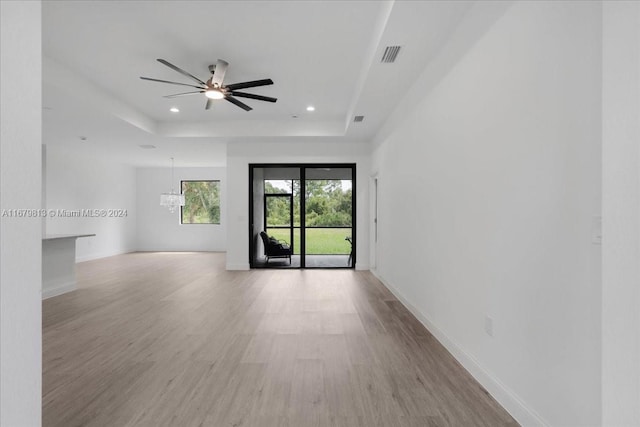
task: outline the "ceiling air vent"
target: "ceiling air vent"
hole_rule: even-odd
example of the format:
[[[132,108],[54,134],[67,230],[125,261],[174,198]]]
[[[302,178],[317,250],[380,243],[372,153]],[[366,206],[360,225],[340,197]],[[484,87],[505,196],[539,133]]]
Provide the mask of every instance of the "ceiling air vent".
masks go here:
[[[362,122],[364,120],[364,116],[363,115],[359,115],[354,117],[354,122],[359,123],[357,122]]]
[[[140,148],[145,149],[155,149],[156,147],[156,146],[149,144],[142,144],[144,145],[139,145]]]
[[[387,46],[383,54],[381,61],[383,63],[391,63],[395,62],[401,48],[401,46]]]

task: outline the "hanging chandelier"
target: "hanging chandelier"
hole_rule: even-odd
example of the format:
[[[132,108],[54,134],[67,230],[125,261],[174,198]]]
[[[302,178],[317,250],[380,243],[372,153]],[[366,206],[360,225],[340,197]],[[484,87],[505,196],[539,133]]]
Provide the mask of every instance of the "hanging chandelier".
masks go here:
[[[160,197],[160,205],[168,208],[170,213],[174,213],[178,206],[185,206],[185,195],[175,192],[173,187],[174,181],[174,159],[172,156],[171,161],[171,191],[168,193],[162,193]]]

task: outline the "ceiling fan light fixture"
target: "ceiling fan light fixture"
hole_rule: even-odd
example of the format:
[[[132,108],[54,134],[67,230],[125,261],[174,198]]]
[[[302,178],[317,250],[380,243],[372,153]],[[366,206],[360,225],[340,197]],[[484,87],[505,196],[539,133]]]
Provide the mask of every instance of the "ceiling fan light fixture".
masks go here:
[[[223,99],[224,95],[220,90],[216,89],[210,89],[206,90],[205,95],[207,98],[216,100]]]
[[[198,90],[187,92],[163,96],[166,98],[175,98],[185,96],[195,95],[204,93],[207,98],[205,106],[205,110],[209,110],[213,104],[212,101],[223,99],[246,111],[251,111],[252,108],[239,100],[236,97],[252,99],[262,101],[275,103],[278,99],[271,97],[238,91],[236,90],[263,86],[275,84],[271,79],[265,79],[241,82],[225,85],[223,83],[227,68],[229,64],[225,60],[218,59],[215,65],[209,65],[212,75],[206,82],[182,69],[163,59],[158,58],[157,61],[188,78],[195,82],[189,84],[141,76],[140,79],[144,80],[189,87]]]

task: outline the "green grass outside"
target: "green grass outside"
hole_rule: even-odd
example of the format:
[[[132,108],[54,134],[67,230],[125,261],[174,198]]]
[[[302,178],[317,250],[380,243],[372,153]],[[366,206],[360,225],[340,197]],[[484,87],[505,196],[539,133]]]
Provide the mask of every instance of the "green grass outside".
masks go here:
[[[188,222],[189,218],[186,215],[182,217],[183,224],[217,224],[221,223],[219,221],[215,222],[213,222],[207,214],[203,214],[205,215],[195,215],[194,218],[193,222]]]
[[[351,246],[349,242],[344,239],[351,234],[351,229],[325,229],[327,228],[316,229],[308,228],[306,231],[306,254],[311,255],[344,254],[348,255],[351,251]],[[290,243],[290,233],[289,229],[266,229],[268,235],[280,240],[284,240]],[[294,254],[300,254],[300,228],[294,228]]]
[[[193,222],[189,222],[189,217],[188,213],[183,211],[182,216],[182,224],[220,224],[219,217],[216,221],[212,221],[208,213],[194,215],[194,219]]]

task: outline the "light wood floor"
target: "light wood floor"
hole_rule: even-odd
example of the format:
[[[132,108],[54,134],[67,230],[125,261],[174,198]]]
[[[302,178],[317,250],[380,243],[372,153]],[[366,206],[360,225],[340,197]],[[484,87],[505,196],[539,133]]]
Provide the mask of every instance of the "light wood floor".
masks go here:
[[[224,253],[135,253],[78,264],[79,290],[44,301],[43,307],[43,426],[233,426],[280,427],[509,426],[518,425],[389,292],[371,273],[348,270],[259,270],[244,272],[224,271]]]

